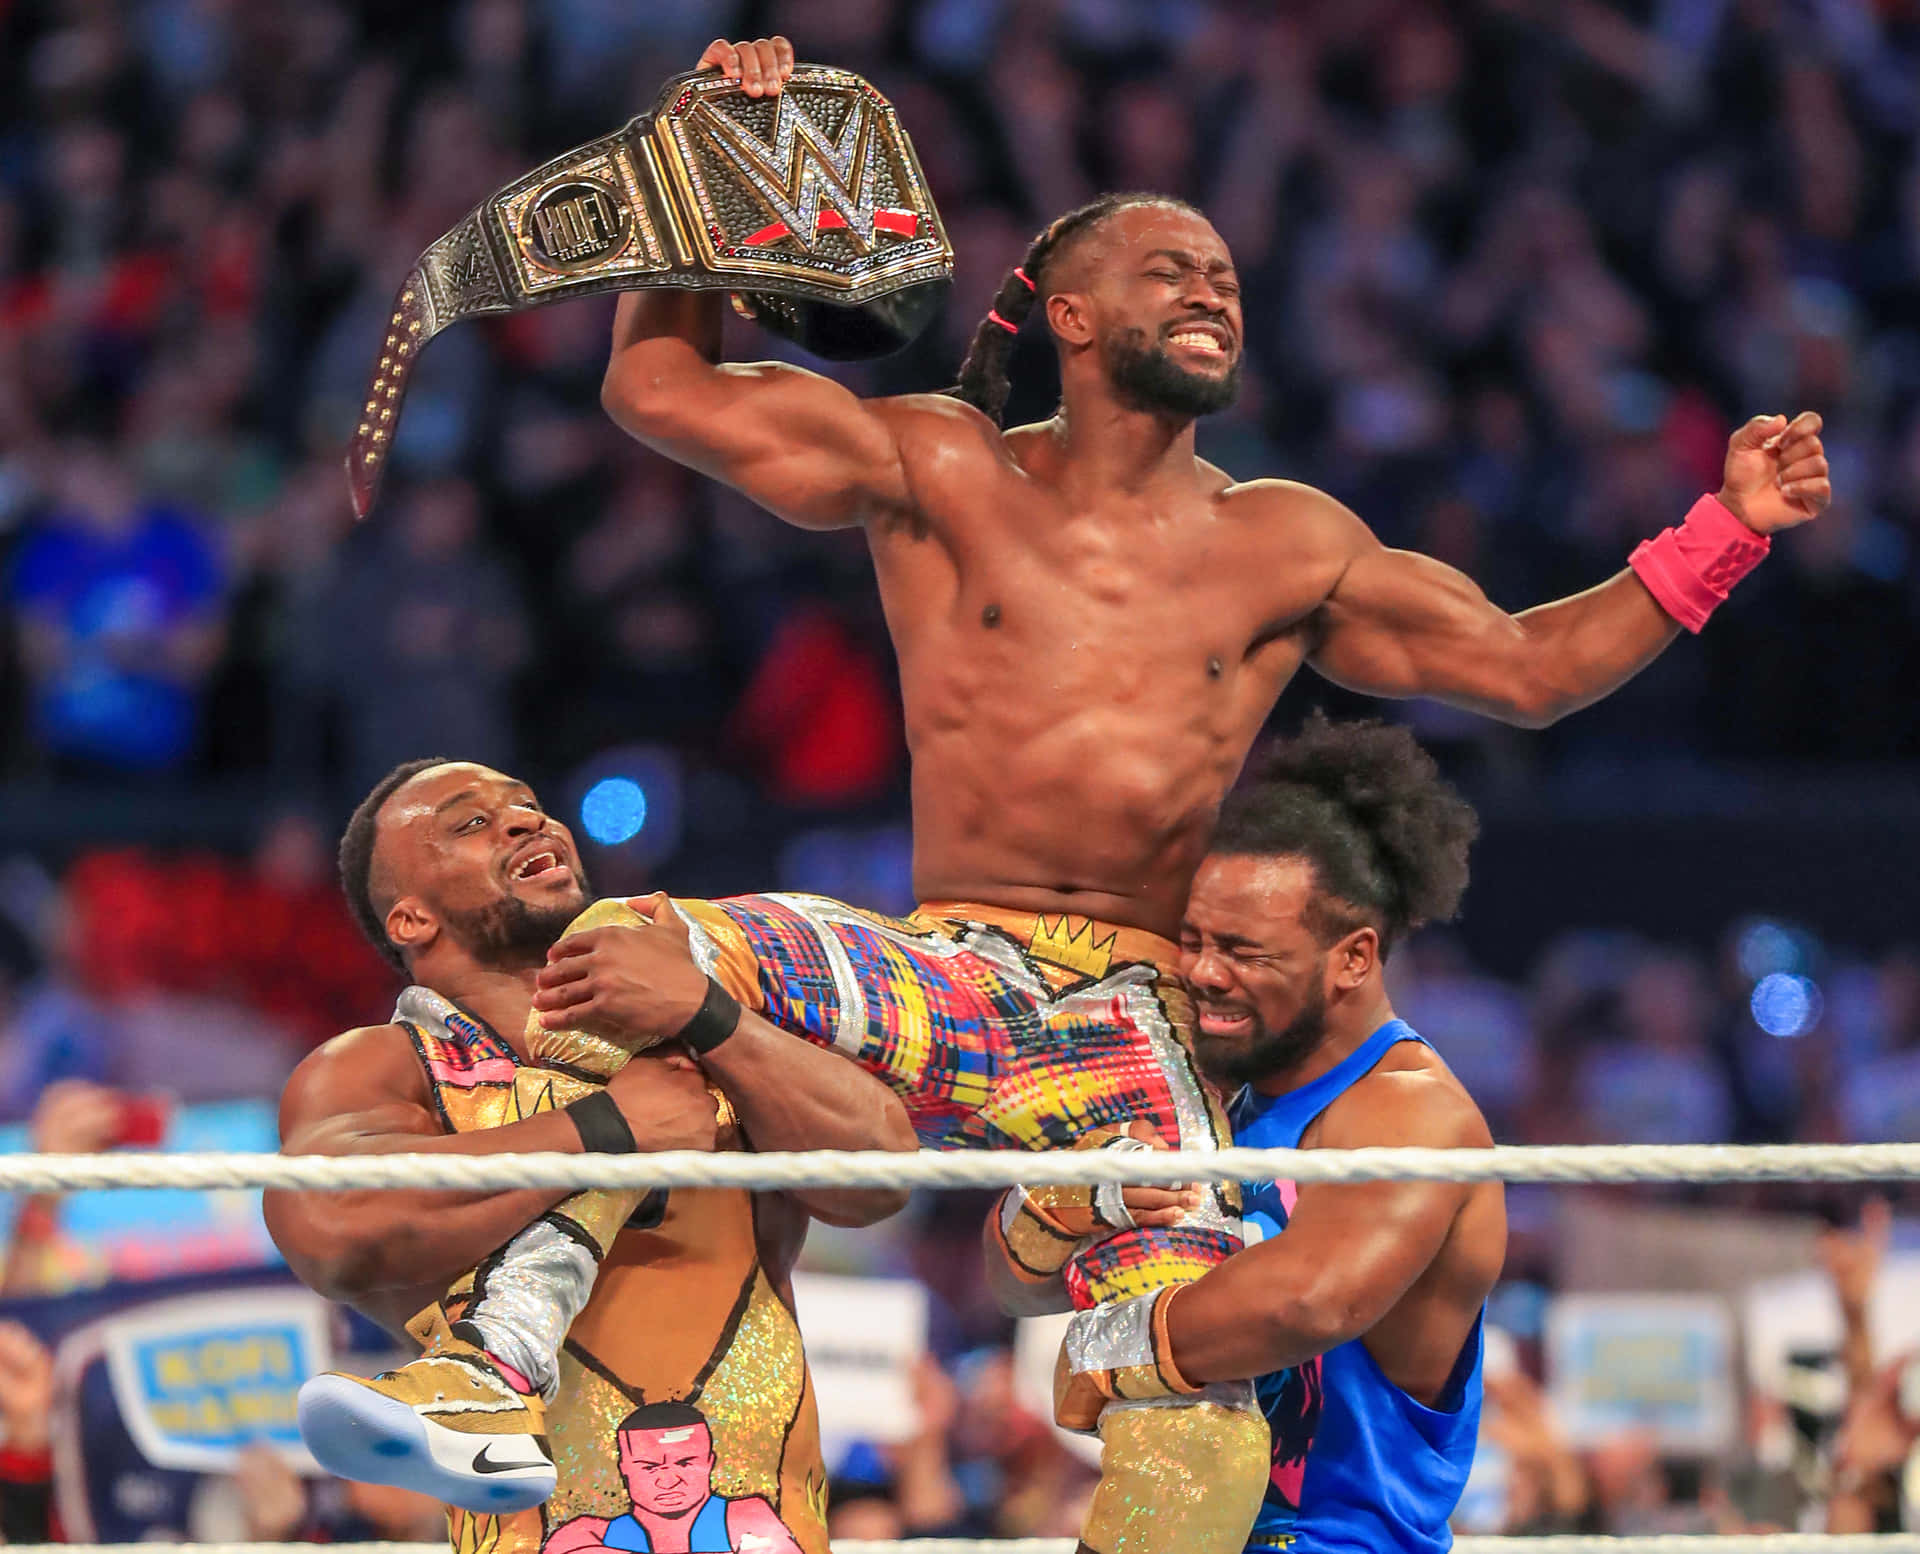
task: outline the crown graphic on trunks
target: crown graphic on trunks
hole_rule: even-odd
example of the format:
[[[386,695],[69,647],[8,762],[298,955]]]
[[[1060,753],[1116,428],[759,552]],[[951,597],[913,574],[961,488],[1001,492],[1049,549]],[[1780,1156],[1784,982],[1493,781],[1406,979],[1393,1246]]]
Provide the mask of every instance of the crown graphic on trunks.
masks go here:
[[[709,71],[684,73],[666,83],[652,111],[535,169],[491,195],[423,253],[399,289],[349,448],[346,466],[356,514],[369,511],[398,427],[401,406],[418,354],[435,334],[455,322],[597,293],[658,286],[727,290],[741,312],[823,358],[842,360],[879,356],[909,345],[937,314],[951,281],[953,253],[910,141],[888,100],[856,73],[801,63],[776,96],[750,99],[738,83]]]
[[[1101,939],[1094,938],[1094,923],[1088,919],[1063,916],[1052,922],[1044,914],[1039,916],[1028,948],[1037,957],[1081,973],[1096,980],[1106,975],[1111,968],[1117,931]]]

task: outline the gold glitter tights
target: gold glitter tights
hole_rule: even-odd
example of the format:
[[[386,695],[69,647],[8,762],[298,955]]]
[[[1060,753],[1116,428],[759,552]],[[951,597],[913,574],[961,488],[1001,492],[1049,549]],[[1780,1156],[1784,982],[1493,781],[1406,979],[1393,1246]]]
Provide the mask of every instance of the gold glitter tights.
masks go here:
[[[1257,1515],[1269,1476],[1270,1438],[1266,1422],[1255,1414],[1210,1403],[1109,1407],[1101,1418],[1102,1474],[1083,1529],[1080,1550],[1087,1554],[1240,1554]]]

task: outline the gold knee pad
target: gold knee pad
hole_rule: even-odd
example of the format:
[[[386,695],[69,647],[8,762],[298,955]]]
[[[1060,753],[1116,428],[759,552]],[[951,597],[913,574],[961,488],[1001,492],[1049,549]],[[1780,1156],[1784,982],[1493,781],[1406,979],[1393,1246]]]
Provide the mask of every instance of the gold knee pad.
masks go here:
[[[1097,1554],[1241,1554],[1261,1505],[1270,1472],[1270,1434],[1259,1413],[1213,1402],[1163,1401],[1109,1405],[1099,1422],[1103,1442],[1102,1475],[1081,1534],[1082,1543]]]

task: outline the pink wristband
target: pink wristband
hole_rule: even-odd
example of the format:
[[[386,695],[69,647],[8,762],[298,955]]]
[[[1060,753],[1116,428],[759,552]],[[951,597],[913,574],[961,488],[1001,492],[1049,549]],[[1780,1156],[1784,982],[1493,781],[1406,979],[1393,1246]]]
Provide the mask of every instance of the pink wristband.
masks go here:
[[[1696,501],[1680,527],[1667,529],[1637,546],[1628,563],[1663,609],[1691,633],[1698,633],[1731,591],[1770,551],[1770,539],[1753,531],[1711,494]]]

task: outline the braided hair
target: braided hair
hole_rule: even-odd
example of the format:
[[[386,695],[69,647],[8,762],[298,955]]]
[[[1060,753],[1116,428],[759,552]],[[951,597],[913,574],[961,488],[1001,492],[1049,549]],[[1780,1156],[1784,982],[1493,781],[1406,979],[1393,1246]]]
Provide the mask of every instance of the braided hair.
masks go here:
[[[1143,205],[1162,205],[1199,214],[1190,204],[1174,197],[1150,192],[1109,193],[1054,220],[1033,239],[1022,262],[1008,273],[997,292],[992,307],[976,329],[950,395],[979,409],[999,426],[1009,392],[1008,366],[1019,328],[1041,296],[1045,267],[1071,242],[1120,210]]]

